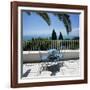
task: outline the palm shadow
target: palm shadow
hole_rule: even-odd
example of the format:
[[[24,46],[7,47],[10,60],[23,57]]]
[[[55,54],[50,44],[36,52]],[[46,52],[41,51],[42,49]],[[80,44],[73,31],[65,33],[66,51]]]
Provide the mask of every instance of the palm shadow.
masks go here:
[[[57,64],[49,66],[46,67],[46,71],[50,71],[51,72],[51,76],[55,76],[57,72],[61,71],[60,70],[60,67],[64,66],[63,65],[63,63],[57,63]]]
[[[28,69],[22,76],[23,77],[27,77],[31,70],[32,69]]]

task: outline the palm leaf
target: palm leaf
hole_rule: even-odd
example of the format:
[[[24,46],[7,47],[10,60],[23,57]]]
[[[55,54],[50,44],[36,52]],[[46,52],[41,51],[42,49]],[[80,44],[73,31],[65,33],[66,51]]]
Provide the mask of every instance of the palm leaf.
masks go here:
[[[66,13],[61,13],[63,12],[59,13],[54,13],[55,16],[57,16],[59,20],[63,22],[67,32],[68,33],[72,31],[71,25],[70,16]],[[42,16],[42,20],[43,18],[45,22],[49,25],[51,25],[51,21],[49,16],[48,13],[44,12],[36,12],[36,14],[38,14],[41,18]],[[26,11],[27,14],[30,15],[31,15],[31,12],[30,11]]]
[[[31,15],[31,12],[28,10],[24,11],[29,15]]]
[[[52,24],[51,23],[50,19],[47,13],[45,12],[37,12],[37,14],[45,20],[48,25]]]
[[[46,22],[49,26],[51,23],[50,19],[47,13],[45,12],[36,12],[36,14],[37,14],[41,17],[43,17],[41,18],[45,20],[43,21],[47,21]],[[31,15],[31,12],[29,11],[24,11],[29,15]]]
[[[72,31],[71,25],[70,16],[68,14],[64,13],[57,13],[55,14],[61,22],[62,20],[64,24],[67,32],[68,33]]]

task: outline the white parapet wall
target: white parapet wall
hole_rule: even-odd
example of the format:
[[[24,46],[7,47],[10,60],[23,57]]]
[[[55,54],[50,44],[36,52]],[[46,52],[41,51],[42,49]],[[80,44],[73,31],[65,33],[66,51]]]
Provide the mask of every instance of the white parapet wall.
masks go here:
[[[46,56],[48,55],[48,51],[23,51],[23,63],[26,62],[34,62],[41,61],[41,57]],[[76,59],[79,58],[79,50],[61,50],[63,51],[59,51],[61,52],[63,56],[62,60]]]

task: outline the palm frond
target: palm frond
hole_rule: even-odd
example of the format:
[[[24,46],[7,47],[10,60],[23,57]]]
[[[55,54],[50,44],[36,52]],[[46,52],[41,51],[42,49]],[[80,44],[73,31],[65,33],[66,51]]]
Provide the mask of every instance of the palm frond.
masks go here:
[[[51,23],[50,19],[47,13],[45,12],[36,12],[36,14],[37,14],[41,17],[43,17],[41,18],[45,20],[43,21],[47,21],[46,22],[49,26]],[[31,15],[31,12],[29,11],[24,11],[29,15]]]
[[[72,31],[70,18],[68,14],[62,13],[57,13],[55,14],[61,22],[62,20],[64,24],[67,32],[68,33]]]
[[[45,12],[37,12],[37,14],[45,20],[48,25],[52,24],[51,23],[50,19],[47,13]]]
[[[29,15],[31,15],[31,11],[27,10],[25,12]]]
[[[66,13],[61,13],[63,12],[59,13],[54,13],[54,15],[58,17],[58,19],[64,23],[67,33],[67,34],[72,31],[71,23],[70,18],[70,16]],[[49,16],[48,13],[44,12],[36,12],[36,14],[38,14],[41,18],[42,16],[42,20],[43,18],[45,22],[49,25],[51,25],[51,21]],[[30,11],[26,11],[27,14],[30,15],[31,15],[31,12]]]

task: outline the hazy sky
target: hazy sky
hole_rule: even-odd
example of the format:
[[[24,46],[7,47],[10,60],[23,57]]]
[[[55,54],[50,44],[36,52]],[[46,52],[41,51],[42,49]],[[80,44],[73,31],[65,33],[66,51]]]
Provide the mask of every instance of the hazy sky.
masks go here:
[[[61,32],[63,36],[67,36],[66,28],[65,27],[62,21],[59,21],[57,17],[51,13],[49,11],[48,14],[51,20],[51,24],[49,27],[48,25],[40,16],[35,13],[37,12],[31,12],[31,15],[29,15],[25,12],[23,10],[22,15],[23,13],[22,17],[23,29],[23,36],[27,36],[34,37],[34,36],[37,37],[37,36],[44,37],[49,36],[49,38],[51,34],[53,29],[55,29],[55,30],[58,36],[60,32]],[[69,13],[72,26],[72,32],[69,33],[69,36],[79,36],[79,14],[71,14]]]

